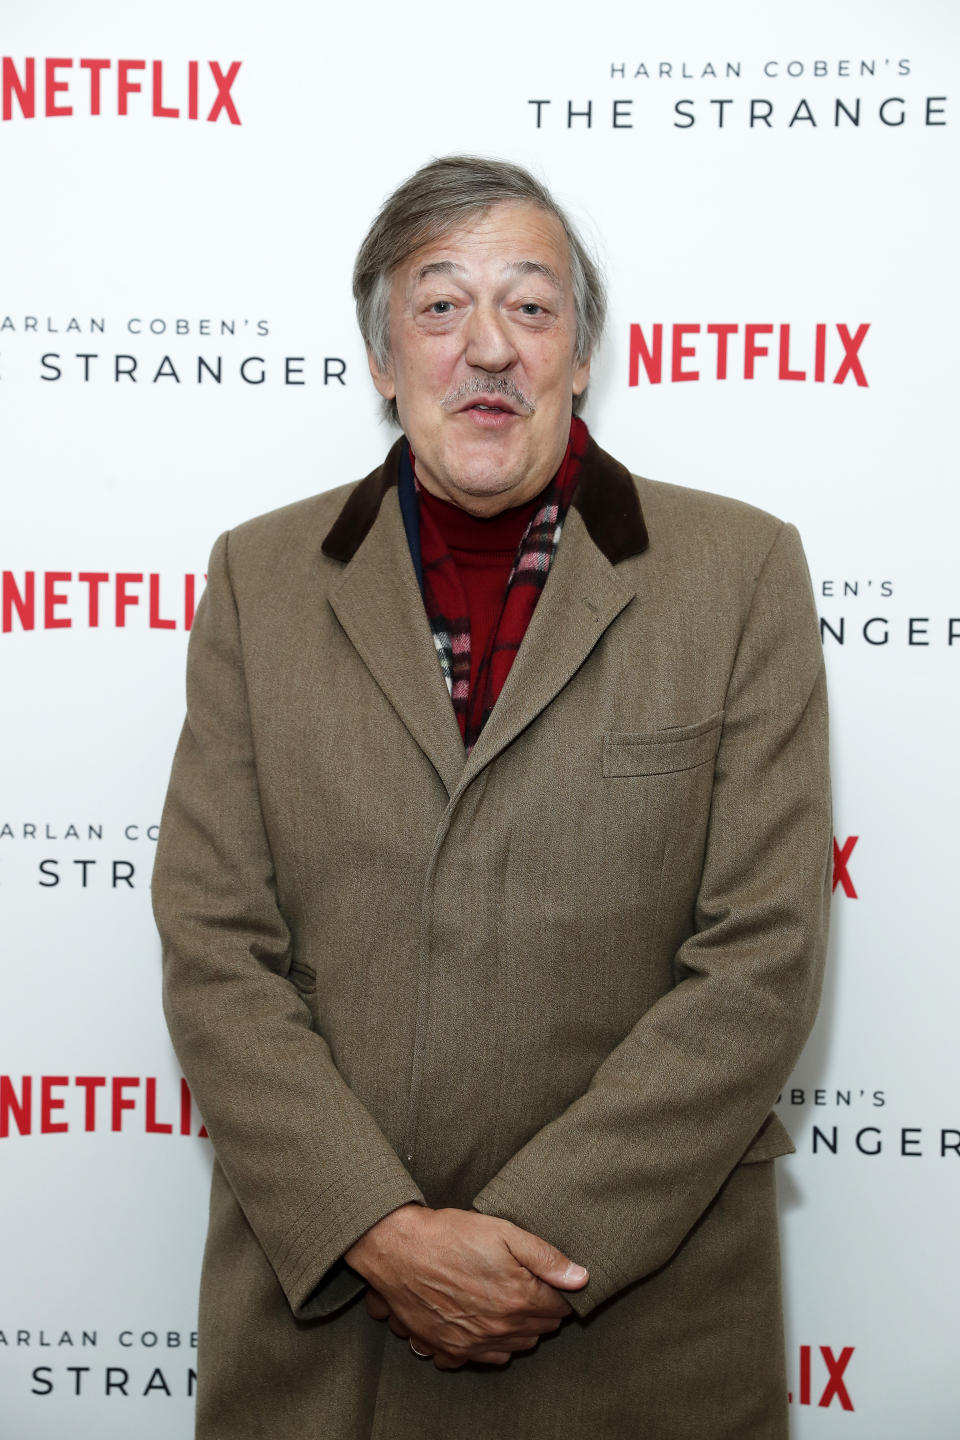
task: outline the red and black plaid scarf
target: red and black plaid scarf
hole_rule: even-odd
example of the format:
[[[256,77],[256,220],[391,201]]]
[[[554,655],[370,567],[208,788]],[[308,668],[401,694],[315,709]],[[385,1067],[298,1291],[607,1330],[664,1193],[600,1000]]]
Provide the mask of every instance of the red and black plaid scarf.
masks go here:
[[[424,601],[439,659],[468,755],[493,708],[517,652],[549,572],[589,438],[585,423],[574,417],[565,456],[522,537],[508,581],[498,617],[480,662],[474,691],[470,693],[471,637],[465,589],[448,546],[425,507],[420,506],[420,552],[422,561]]]

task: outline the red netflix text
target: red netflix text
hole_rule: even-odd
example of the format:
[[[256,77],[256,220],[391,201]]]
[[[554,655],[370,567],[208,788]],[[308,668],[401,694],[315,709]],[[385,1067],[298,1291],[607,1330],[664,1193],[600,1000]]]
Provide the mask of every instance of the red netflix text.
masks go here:
[[[833,864],[832,891],[836,891],[838,884],[842,888],[844,895],[851,899],[859,899],[858,895],[849,872],[849,862],[859,838],[856,834],[845,838],[841,846],[835,836],[833,840]]]
[[[193,1107],[187,1080],[181,1079],[177,1096],[168,1092],[159,1098],[157,1077],[86,1075],[51,1075],[14,1077],[0,1074],[0,1139],[9,1137],[15,1132],[22,1136],[73,1132],[140,1131],[149,1134],[208,1135]]]
[[[163,118],[216,121],[222,116],[233,125],[242,124],[231,90],[243,62],[235,61],[225,68],[217,62],[192,60],[176,66],[162,60],[52,57],[44,58],[28,57],[19,62],[5,55],[2,59],[2,119],[46,117],[68,117],[81,113],[91,116],[113,113],[123,118],[131,113]]]
[[[836,1399],[843,1410],[852,1412],[855,1408],[850,1395],[845,1374],[855,1350],[853,1346],[843,1347],[837,1355],[830,1346],[818,1346],[819,1359],[816,1365],[816,1384],[824,1388],[814,1391],[814,1347],[802,1344],[799,1348],[799,1385],[796,1397],[792,1391],[788,1393],[788,1401],[806,1405],[816,1404],[827,1409]],[[812,1399],[815,1393],[820,1397],[816,1400]]]
[[[194,618],[199,590],[207,575],[186,574],[182,577],[161,577],[160,573],[84,571],[2,571],[0,578],[0,631],[72,628],[75,623],[86,628],[112,627],[126,628],[131,611],[141,619],[141,626],[149,629],[190,631]]]
[[[869,387],[859,352],[871,325],[861,322],[852,334],[848,325],[817,323],[811,331],[788,323],[718,323],[652,324],[648,338],[640,324],[630,324],[628,386],[635,387],[640,383],[641,367],[649,383],[696,381],[703,377],[726,381],[728,376],[748,380],[756,378],[757,368],[779,380],[842,384],[850,376],[858,387]]]

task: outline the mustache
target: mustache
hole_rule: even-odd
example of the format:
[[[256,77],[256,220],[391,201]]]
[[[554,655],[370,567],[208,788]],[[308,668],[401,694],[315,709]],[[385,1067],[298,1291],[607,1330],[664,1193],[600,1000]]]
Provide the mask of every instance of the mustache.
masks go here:
[[[510,399],[529,414],[535,413],[536,404],[522,392],[512,379],[507,376],[495,374],[473,376],[443,398],[441,404],[446,408],[454,406],[474,395],[484,395],[499,396]]]

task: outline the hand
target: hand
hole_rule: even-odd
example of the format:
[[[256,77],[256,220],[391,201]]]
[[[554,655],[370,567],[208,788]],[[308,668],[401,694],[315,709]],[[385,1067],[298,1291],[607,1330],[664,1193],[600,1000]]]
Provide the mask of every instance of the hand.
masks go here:
[[[452,1208],[436,1210],[411,1202],[394,1210],[361,1236],[343,1258],[369,1281],[367,1309],[376,1319],[386,1318],[395,1334],[412,1338],[417,1347],[432,1353],[438,1369],[458,1368],[470,1360],[504,1365],[515,1351],[535,1347],[541,1335],[555,1330],[572,1309],[557,1290],[581,1288],[589,1278],[587,1272],[543,1239],[497,1217]]]
[[[413,1341],[419,1351],[423,1346],[411,1336],[409,1331],[394,1314],[383,1295],[368,1284],[364,1295],[366,1311],[376,1320],[387,1320],[388,1326],[398,1337]],[[441,1350],[426,1353],[439,1369],[450,1369],[461,1368],[467,1361],[458,1359]],[[503,1363],[510,1357],[506,1356]]]

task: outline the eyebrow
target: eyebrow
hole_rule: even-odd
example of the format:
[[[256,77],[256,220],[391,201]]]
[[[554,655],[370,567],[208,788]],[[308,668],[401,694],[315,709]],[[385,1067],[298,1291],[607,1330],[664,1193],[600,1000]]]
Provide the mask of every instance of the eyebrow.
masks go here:
[[[413,277],[415,285],[420,284],[425,279],[432,275],[465,273],[462,267],[451,261],[439,261],[426,264],[418,268]]]
[[[530,275],[541,275],[553,284],[559,292],[563,289],[560,278],[554,270],[543,262],[531,260],[524,260],[515,263],[509,267],[512,272],[521,276]]]
[[[552,283],[559,292],[563,289],[560,278],[554,270],[543,262],[528,259],[512,263],[507,269],[513,274],[518,276],[537,275],[542,276]],[[419,285],[430,276],[439,275],[462,275],[466,273],[463,267],[450,260],[444,260],[428,263],[418,268],[413,278],[415,285]]]

